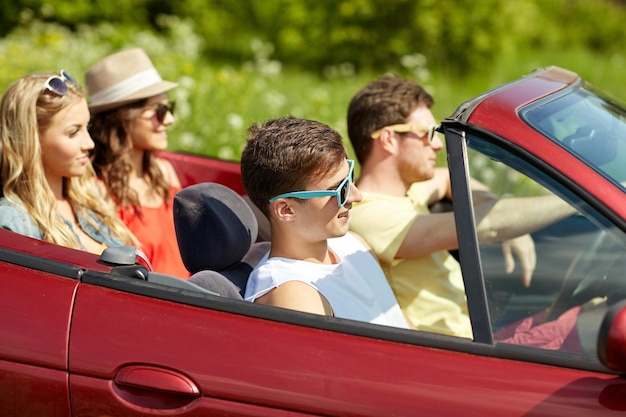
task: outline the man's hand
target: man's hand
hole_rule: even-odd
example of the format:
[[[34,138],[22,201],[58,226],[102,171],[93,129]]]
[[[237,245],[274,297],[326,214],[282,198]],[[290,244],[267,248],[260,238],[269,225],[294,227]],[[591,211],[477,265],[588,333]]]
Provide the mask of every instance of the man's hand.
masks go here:
[[[529,234],[526,234],[502,243],[502,248],[505,261],[505,269],[508,274],[512,273],[515,267],[515,262],[513,254],[519,259],[521,265],[523,277],[523,284],[525,287],[529,287],[532,279],[532,275],[536,266],[536,254],[534,242],[532,238]]]

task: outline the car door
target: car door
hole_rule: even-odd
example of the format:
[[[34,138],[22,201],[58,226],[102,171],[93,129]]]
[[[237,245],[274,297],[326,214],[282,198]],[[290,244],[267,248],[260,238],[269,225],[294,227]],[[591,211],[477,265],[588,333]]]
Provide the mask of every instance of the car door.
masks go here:
[[[37,416],[70,416],[67,361],[70,323],[74,294],[79,282],[80,269],[73,265],[46,259],[3,247],[0,252],[0,415],[8,417]],[[0,229],[0,241],[29,240]],[[36,246],[36,242],[27,242],[31,246]]]
[[[70,342],[70,388],[72,412],[80,416],[214,415],[237,416],[270,416],[322,415],[347,416],[414,415],[454,416],[462,411],[464,415],[540,415],[544,412],[566,415],[583,415],[580,410],[600,415],[608,409],[598,404],[598,396],[610,386],[624,387],[621,379],[610,374],[545,364],[551,357],[539,351],[523,360],[511,360],[514,353],[465,339],[323,317],[172,288],[136,279],[87,271],[77,291]],[[545,363],[532,363],[541,357]]]
[[[581,369],[579,363],[561,363],[543,352],[521,353],[464,339],[317,316],[187,291],[110,273],[93,261],[93,256],[27,239],[3,230],[0,270],[2,319],[0,323],[0,414],[4,416],[47,416],[246,415],[350,415],[355,416],[414,415],[457,416],[461,409],[464,415],[609,415],[622,407],[623,379],[607,373]],[[68,366],[71,371],[68,396]],[[23,245],[13,245],[20,240],[29,242]]]

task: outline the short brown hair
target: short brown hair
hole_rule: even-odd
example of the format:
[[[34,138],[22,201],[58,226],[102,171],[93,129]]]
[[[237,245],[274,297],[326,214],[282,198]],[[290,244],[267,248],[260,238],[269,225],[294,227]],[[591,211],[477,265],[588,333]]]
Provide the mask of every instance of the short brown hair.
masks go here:
[[[250,127],[247,144],[242,153],[241,164],[242,181],[245,190],[252,202],[269,218],[269,199],[282,193],[305,190],[309,183],[323,177],[348,156],[340,134],[330,127],[320,122],[288,116],[270,120],[263,124],[256,124]]]
[[[354,96],[349,104],[347,118],[348,135],[358,160],[362,164],[367,160],[372,148],[372,140],[370,136],[373,132],[383,127],[395,124],[405,123],[412,112],[419,106],[424,105],[430,108],[434,104],[434,100],[422,87],[411,81],[397,76],[389,75],[375,80],[368,84]]]

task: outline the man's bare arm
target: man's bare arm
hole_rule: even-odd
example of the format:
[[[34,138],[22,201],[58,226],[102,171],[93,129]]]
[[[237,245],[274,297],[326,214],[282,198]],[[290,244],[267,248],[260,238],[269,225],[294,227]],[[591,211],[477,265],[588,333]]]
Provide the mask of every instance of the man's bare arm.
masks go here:
[[[323,315],[332,316],[333,314],[330,304],[323,295],[310,285],[300,281],[289,281],[277,287],[255,300],[257,303],[270,305],[306,312]]]
[[[508,198],[501,199],[496,202],[491,202],[475,207],[475,216],[477,224],[477,234],[480,242],[500,242],[539,230],[555,222],[578,213],[575,209],[556,195],[546,195],[544,196]]]
[[[497,200],[487,199],[487,202],[475,207],[475,217],[478,223],[477,228],[478,239],[482,242],[501,242],[531,233],[553,223],[576,213],[575,209],[561,199],[553,195],[548,196],[509,198]],[[417,216],[398,251],[395,257],[402,258],[411,258],[424,256],[440,250],[450,250],[458,248],[457,232],[453,213],[436,213]]]

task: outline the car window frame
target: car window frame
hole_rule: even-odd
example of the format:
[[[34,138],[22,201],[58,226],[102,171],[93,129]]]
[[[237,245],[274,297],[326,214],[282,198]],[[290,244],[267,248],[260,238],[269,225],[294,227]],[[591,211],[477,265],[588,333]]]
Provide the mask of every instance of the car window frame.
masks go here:
[[[520,360],[612,373],[598,362],[575,354],[516,345],[494,343],[486,289],[478,240],[476,233],[475,218],[470,189],[470,162],[468,156],[468,143],[471,139],[483,141],[509,155],[530,170],[521,170],[516,166],[511,167],[510,161],[500,161],[506,165],[521,172],[540,184],[552,190],[566,190],[568,195],[556,194],[570,203],[577,200],[584,206],[575,205],[578,210],[589,216],[589,211],[594,211],[593,217],[599,216],[619,229],[626,232],[624,221],[593,198],[590,194],[557,170],[526,150],[497,135],[470,124],[446,118],[442,124],[445,140],[452,191],[452,199],[459,242],[460,263],[467,297],[468,308],[476,342],[495,345],[496,351],[503,356]]]

